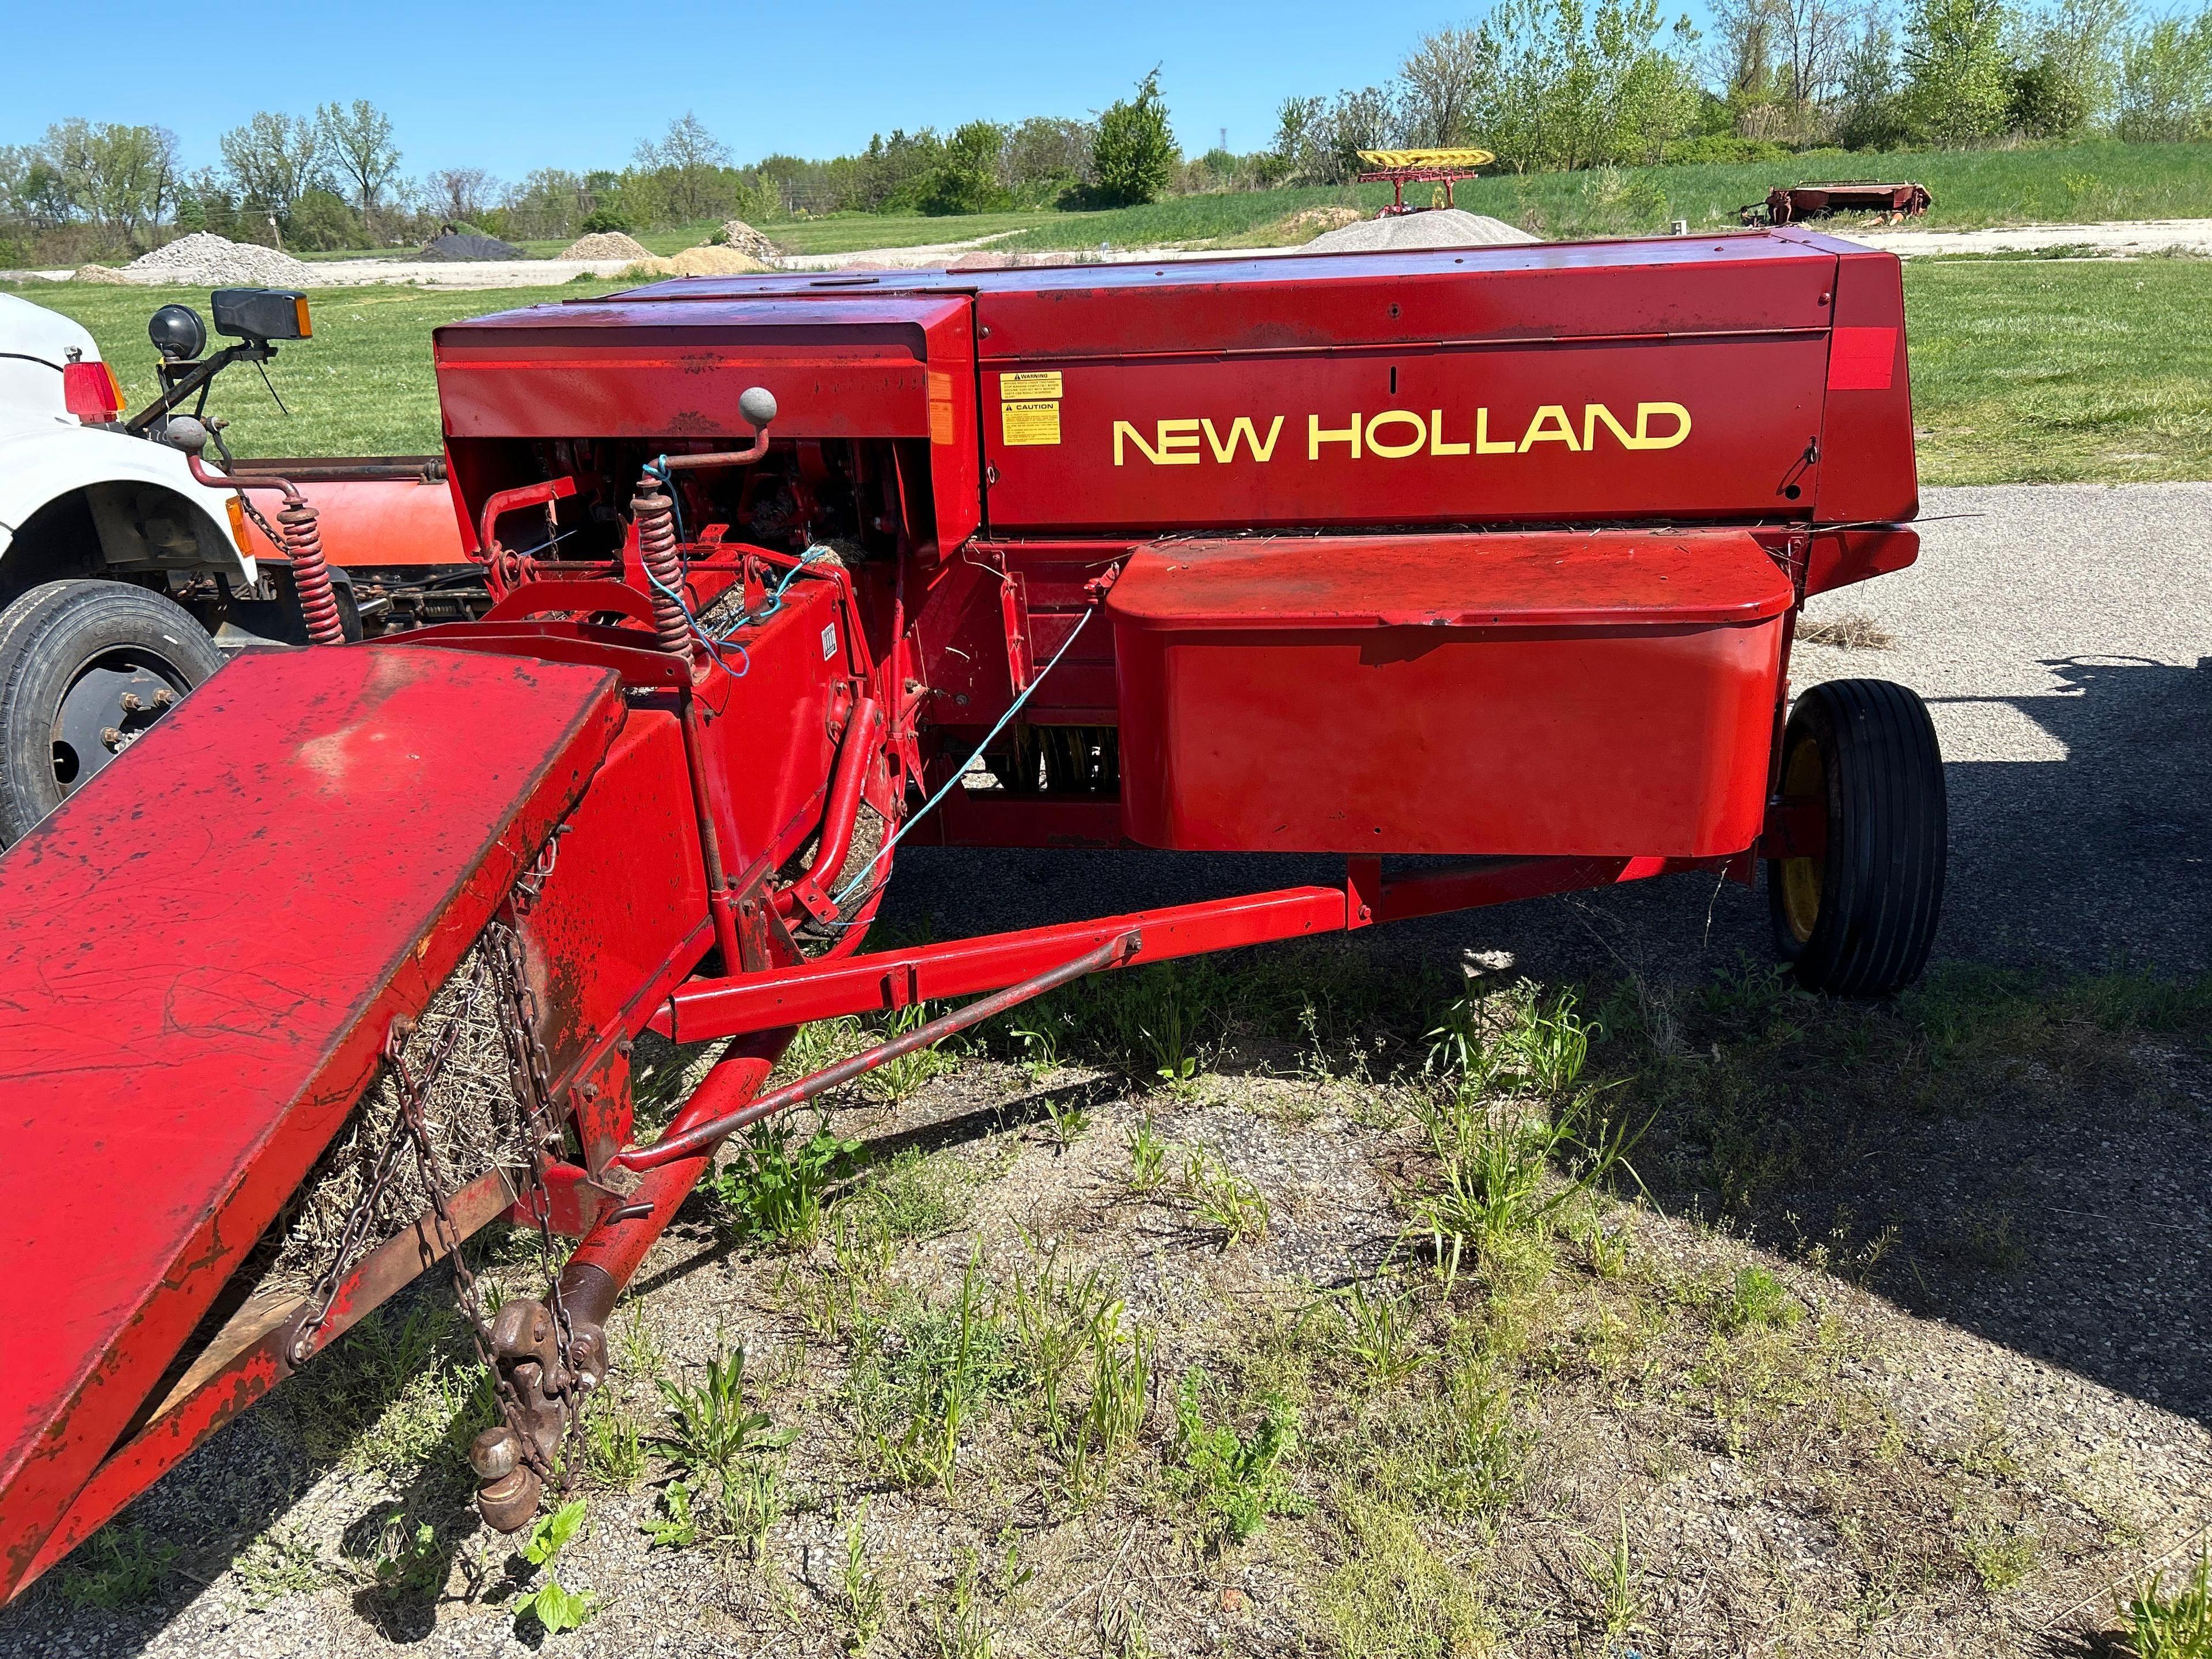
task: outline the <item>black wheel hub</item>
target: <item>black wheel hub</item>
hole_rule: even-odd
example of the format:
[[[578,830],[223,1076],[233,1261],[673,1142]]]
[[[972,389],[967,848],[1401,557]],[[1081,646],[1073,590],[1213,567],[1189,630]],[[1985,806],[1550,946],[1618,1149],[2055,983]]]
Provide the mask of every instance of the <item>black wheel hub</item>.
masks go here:
[[[154,653],[134,647],[105,652],[80,668],[64,691],[52,725],[54,775],[64,794],[73,792],[140,737],[190,689],[186,676],[174,665]]]

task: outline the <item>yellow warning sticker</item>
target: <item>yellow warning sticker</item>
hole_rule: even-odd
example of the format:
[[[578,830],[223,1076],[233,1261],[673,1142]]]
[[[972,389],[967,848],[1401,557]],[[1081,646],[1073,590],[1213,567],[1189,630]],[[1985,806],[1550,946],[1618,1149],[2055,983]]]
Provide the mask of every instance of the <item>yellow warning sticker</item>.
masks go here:
[[[1063,397],[1062,373],[1059,371],[1003,372],[999,380],[1002,400],[1057,398]]]
[[[1061,442],[1060,403],[1050,400],[1001,402],[1002,438],[1007,447],[1030,446],[1057,446]]]
[[[929,433],[930,441],[936,446],[949,446],[956,443],[955,410],[951,402],[932,399],[928,405]]]

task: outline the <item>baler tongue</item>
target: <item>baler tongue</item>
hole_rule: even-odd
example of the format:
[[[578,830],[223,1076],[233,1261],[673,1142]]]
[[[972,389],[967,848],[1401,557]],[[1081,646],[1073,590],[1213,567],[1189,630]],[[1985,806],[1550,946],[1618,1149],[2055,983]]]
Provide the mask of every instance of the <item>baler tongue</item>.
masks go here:
[[[279,1367],[274,1356],[196,1401],[174,1378],[183,1348],[372,1082],[393,1019],[418,1017],[584,789],[625,717],[615,677],[606,670],[440,649],[372,647],[248,656],[234,662],[149,734],[131,763],[95,777],[0,863],[0,1202],[10,1237],[9,1271],[0,1281],[0,1601],[43,1561],[75,1541],[205,1429],[258,1395]]]

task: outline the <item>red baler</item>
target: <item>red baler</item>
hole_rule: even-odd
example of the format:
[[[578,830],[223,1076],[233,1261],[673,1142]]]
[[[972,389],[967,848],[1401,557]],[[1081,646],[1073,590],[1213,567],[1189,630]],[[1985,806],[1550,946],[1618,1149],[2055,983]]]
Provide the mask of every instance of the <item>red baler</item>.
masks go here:
[[[1925,962],[1942,890],[1943,790],[1931,726],[1909,692],[1865,681],[1786,696],[1790,630],[1803,597],[1911,562],[1917,496],[1898,262],[1819,235],[1782,232],[1664,240],[1023,270],[685,280],[441,328],[435,350],[457,522],[497,602],[483,621],[237,660],[0,859],[0,1094],[12,1140],[0,1188],[12,1224],[0,1285],[0,1593],[15,1594],[198,1442],[474,1231],[501,1217],[578,1241],[547,1292],[485,1318],[456,1273],[503,1407],[471,1452],[495,1525],[521,1526],[563,1468],[563,1438],[607,1364],[602,1325],[618,1292],[730,1133],[1081,973],[1686,869],[1768,874],[1778,946],[1809,986],[1858,995],[1895,990]],[[1121,847],[1344,854],[1342,880],[872,954],[860,948],[901,840],[978,847]],[[804,1021],[928,1002],[959,1005],[892,1042],[763,1095],[773,1064]],[[734,1042],[657,1140],[632,1135],[631,1045],[642,1031]],[[471,1108],[449,1085],[450,1055],[478,1039],[506,1057],[506,1091]]]

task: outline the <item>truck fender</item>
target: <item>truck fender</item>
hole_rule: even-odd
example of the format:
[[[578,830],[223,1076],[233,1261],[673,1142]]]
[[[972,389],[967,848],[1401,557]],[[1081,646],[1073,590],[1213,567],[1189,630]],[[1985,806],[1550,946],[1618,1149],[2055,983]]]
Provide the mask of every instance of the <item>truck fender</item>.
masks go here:
[[[148,440],[94,428],[57,425],[53,429],[0,437],[0,561],[4,561],[20,527],[45,506],[75,492],[87,491],[105,556],[114,565],[176,568],[186,567],[149,559],[130,506],[154,500],[175,508],[198,544],[196,568],[222,572],[237,583],[250,586],[256,580],[256,563],[236,545],[228,524],[227,492],[201,485],[192,477],[183,453]]]

